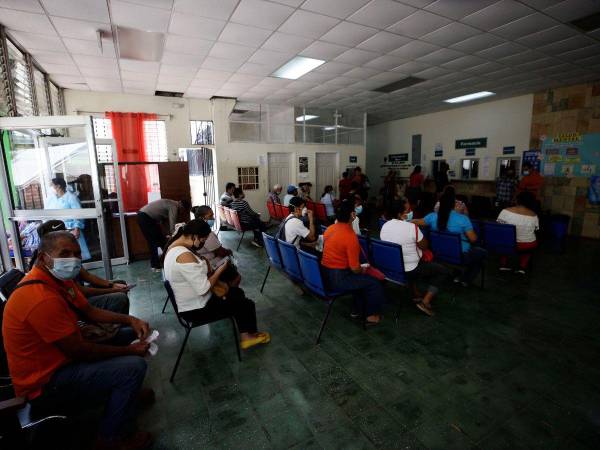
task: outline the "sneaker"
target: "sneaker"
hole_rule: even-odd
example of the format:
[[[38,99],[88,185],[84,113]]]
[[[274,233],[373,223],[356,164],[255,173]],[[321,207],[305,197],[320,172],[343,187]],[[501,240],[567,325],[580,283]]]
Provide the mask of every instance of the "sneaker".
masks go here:
[[[350,317],[353,319],[357,319],[361,317],[361,314],[355,312],[351,312]]]
[[[459,281],[461,281],[459,277],[455,277],[453,280],[454,283],[457,284],[461,282]]]
[[[516,272],[515,273],[523,275],[526,275],[526,271],[523,269],[518,269],[514,271]]]
[[[163,271],[159,268],[155,268],[153,267],[152,266],[151,271],[155,273],[159,273]]]
[[[258,248],[262,248],[263,247],[262,243],[258,242],[254,240],[250,242],[252,243],[251,244]]]
[[[511,271],[511,268],[509,267],[505,267],[503,266],[498,268],[500,269],[498,270],[503,271]]]

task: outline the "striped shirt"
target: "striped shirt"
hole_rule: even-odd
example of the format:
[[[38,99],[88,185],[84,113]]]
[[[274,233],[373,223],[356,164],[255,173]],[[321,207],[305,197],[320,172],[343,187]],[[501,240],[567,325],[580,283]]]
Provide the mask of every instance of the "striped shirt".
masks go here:
[[[234,199],[229,206],[232,209],[238,212],[241,223],[250,224],[254,223],[259,217],[259,214],[252,210],[247,201],[243,199]]]

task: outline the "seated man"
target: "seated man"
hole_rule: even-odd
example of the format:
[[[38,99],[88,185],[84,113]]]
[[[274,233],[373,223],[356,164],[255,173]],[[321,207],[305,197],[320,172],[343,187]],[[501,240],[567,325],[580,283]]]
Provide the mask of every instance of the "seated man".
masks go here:
[[[234,199],[233,196],[233,192],[235,188],[235,184],[231,182],[228,182],[225,187],[225,192],[221,195],[220,200],[220,204],[221,206],[230,207],[230,206]]]
[[[289,203],[289,207],[290,213],[279,228],[277,237],[289,243],[293,244],[300,249],[302,244],[307,243],[315,243],[317,237],[313,211],[306,209],[305,201],[299,197],[293,197]],[[309,224],[308,229],[304,224],[302,219],[306,214]]]
[[[287,188],[287,193],[284,197],[283,204],[283,206],[289,206],[289,201],[294,197],[298,196],[298,191],[297,187],[293,185],[289,185]]]
[[[253,231],[254,235],[254,239],[251,243],[257,247],[263,247],[263,243],[262,232],[266,231],[267,227],[260,219],[260,214],[253,210],[245,199],[245,195],[242,189],[238,187],[234,191],[233,193],[235,200],[231,203],[230,208],[238,212],[241,225],[245,228]]]
[[[72,410],[93,403],[106,405],[99,432],[97,448],[141,449],[150,446],[152,439],[150,433],[140,432],[127,434],[133,418],[136,398],[140,392],[147,366],[144,358],[149,347],[147,343],[130,344],[136,337],[142,340],[148,336],[148,324],[137,318],[95,308],[86,301],[73,280],[77,275],[81,266],[81,250],[75,237],[67,231],[47,233],[42,239],[36,264],[11,295],[5,306],[2,331],[9,368],[16,395],[27,398],[32,404],[32,412],[66,407]],[[83,339],[78,322],[80,317],[92,323],[115,323],[124,325],[116,336],[100,345]]]
[[[282,190],[282,186],[279,184],[277,184],[273,186],[273,190],[269,192],[268,197],[268,201],[272,202],[274,204],[280,204],[281,202],[279,195],[280,195]]]
[[[233,254],[231,250],[223,247],[215,233],[211,231],[203,245],[199,250],[194,253],[205,258],[210,263],[212,270],[216,269],[226,262],[227,257]],[[241,277],[233,263],[230,260],[228,266],[218,278],[233,287],[238,287],[241,281]],[[204,220],[211,228],[214,224],[214,213],[209,206],[204,205],[194,207],[193,211],[195,218]]]
[[[76,279],[79,284],[79,288],[92,306],[122,314],[128,314],[130,305],[127,293],[130,289],[124,281],[109,281],[92,274],[82,267]],[[38,226],[37,233],[41,238],[50,232],[67,230],[65,224],[59,220],[50,220]],[[30,270],[34,268],[38,255],[38,250],[36,249],[33,254],[30,263]]]
[[[323,273],[326,283],[331,290],[352,293],[354,300],[352,312],[352,317],[359,317],[362,311],[363,300],[367,302],[367,324],[376,324],[380,322],[381,318],[380,312],[385,301],[384,291],[381,282],[365,273],[367,267],[362,267],[359,260],[360,246],[357,235],[353,231],[351,224],[355,217],[354,205],[349,202],[343,202],[336,214],[337,222],[327,228],[323,236],[324,240],[323,257],[321,263],[324,269]]]

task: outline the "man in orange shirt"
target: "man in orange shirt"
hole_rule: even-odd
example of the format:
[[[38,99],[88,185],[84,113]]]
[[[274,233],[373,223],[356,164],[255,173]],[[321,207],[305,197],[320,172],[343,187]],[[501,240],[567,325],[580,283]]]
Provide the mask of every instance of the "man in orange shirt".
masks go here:
[[[129,344],[137,337],[142,340],[148,335],[148,323],[134,317],[96,308],[89,304],[73,280],[81,269],[81,250],[73,235],[65,231],[47,233],[43,238],[39,248],[39,255],[35,266],[23,280],[10,297],[4,309],[2,333],[11,376],[16,395],[27,398],[31,403],[33,412],[67,407],[77,413],[78,405],[105,404],[105,413],[101,423],[97,448],[142,449],[151,444],[150,433],[138,432],[124,439],[125,426],[132,420],[135,399],[140,390],[146,371],[146,363],[143,357],[148,349],[148,343]],[[116,323],[124,325],[112,340],[102,345],[83,340],[78,324],[79,316],[91,323]]]
[[[365,274],[366,269],[359,264],[360,244],[351,224],[355,217],[354,204],[347,201],[343,201],[336,215],[337,222],[333,225],[329,226],[323,235],[324,242],[323,255],[321,263],[324,268],[324,274],[327,285],[331,290],[341,292],[351,292],[354,298],[352,317],[357,318],[362,310],[363,301],[367,300],[367,324],[377,324],[381,319],[380,311],[385,301],[385,297],[382,285],[377,279]]]

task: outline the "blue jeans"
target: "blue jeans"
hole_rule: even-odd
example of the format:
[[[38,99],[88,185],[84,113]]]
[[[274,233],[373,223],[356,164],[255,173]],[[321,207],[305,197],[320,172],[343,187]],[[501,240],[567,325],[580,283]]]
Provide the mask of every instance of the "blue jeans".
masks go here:
[[[470,284],[476,277],[481,270],[483,266],[485,259],[487,256],[487,251],[481,247],[471,246],[468,252],[463,253],[463,263],[466,268],[460,280]]]
[[[129,300],[127,294],[122,292],[115,292],[113,293],[103,294],[90,297],[87,299],[90,304],[95,307],[106,310],[122,314],[129,314]]]
[[[135,400],[145,376],[147,368],[144,358],[137,356],[120,356],[102,360],[90,362],[73,362],[58,369],[44,388],[42,396],[32,402],[33,410],[43,411],[65,408],[70,412],[88,408],[94,405],[104,405],[104,412],[99,431],[99,435],[103,438],[109,440],[120,437],[133,422]],[[136,337],[131,328],[125,327],[109,342],[113,345],[127,345]]]
[[[355,274],[349,269],[335,269],[323,268],[323,273],[325,277],[325,283],[329,290],[345,293],[352,293],[353,297],[353,312],[358,313],[362,312],[363,301],[366,300],[367,304],[367,315],[379,314],[385,301],[385,294],[381,282],[371,276],[362,274]]]

